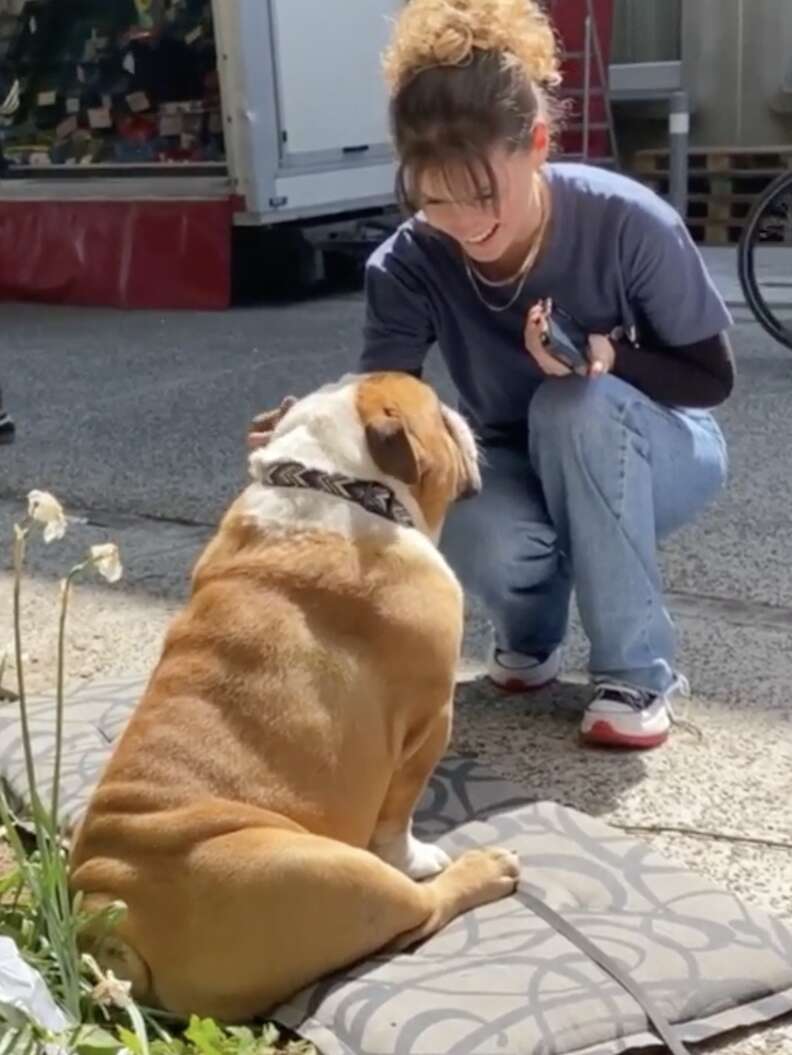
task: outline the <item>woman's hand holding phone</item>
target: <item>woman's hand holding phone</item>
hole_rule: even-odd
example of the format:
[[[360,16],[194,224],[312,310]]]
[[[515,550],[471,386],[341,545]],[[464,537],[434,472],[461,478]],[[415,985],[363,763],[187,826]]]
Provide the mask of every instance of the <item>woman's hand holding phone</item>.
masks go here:
[[[584,349],[574,343],[553,319],[553,305],[551,300],[542,300],[530,307],[527,317],[524,334],[526,348],[542,371],[547,377],[564,377],[574,373],[580,376],[597,377],[606,375],[612,371],[615,360],[615,350],[609,338],[603,335],[589,335]]]

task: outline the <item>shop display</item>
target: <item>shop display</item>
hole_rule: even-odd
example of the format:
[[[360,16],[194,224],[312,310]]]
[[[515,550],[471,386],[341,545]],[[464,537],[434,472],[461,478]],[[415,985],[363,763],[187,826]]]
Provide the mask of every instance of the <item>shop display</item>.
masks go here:
[[[211,0],[0,0],[0,139],[5,177],[31,166],[188,164],[203,164],[224,161],[223,132]]]

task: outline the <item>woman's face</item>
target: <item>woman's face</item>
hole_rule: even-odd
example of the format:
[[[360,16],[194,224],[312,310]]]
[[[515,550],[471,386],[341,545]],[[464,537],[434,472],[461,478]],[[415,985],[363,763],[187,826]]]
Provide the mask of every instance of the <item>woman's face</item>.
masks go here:
[[[537,172],[547,157],[547,129],[539,123],[534,131],[534,141],[530,148],[512,151],[502,147],[495,149],[489,158],[497,184],[498,195],[477,196],[466,173],[461,173],[458,188],[450,187],[442,172],[427,170],[418,189],[419,204],[427,223],[456,241],[472,260],[483,264],[496,262],[533,234],[539,219],[540,200],[535,192]]]

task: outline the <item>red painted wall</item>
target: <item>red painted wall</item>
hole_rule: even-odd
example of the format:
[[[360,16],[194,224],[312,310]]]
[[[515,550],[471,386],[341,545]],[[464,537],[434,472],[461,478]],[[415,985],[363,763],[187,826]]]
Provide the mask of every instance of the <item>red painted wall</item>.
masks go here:
[[[0,203],[0,299],[54,303],[156,309],[224,309],[230,304],[232,207],[231,201],[105,202],[35,202]]]
[[[584,26],[587,6],[584,0],[551,0],[549,10],[566,52],[582,51],[584,47]],[[592,0],[592,7],[606,70],[610,60],[611,44],[613,28],[614,0]],[[565,89],[582,88],[584,81],[583,60],[568,59],[563,65],[564,81],[561,93],[563,99]],[[590,133],[589,148],[592,159],[607,156],[610,152],[609,133],[600,131]],[[576,154],[582,151],[582,134],[570,129],[562,135],[563,152]],[[591,120],[596,123],[604,122],[606,113],[602,96],[593,96],[591,107]],[[569,111],[568,124],[581,123],[583,106],[581,98],[575,98]],[[592,62],[592,86],[600,86],[596,63]]]

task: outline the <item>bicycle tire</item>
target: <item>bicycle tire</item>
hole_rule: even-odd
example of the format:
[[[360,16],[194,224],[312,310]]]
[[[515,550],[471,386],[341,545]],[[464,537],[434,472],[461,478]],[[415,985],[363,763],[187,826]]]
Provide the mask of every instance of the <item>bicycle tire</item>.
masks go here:
[[[738,275],[743,294],[750,310],[763,329],[778,342],[792,350],[792,330],[778,319],[763,295],[756,276],[755,253],[757,238],[763,218],[771,212],[775,201],[786,194],[792,194],[792,172],[781,175],[766,189],[752,208],[738,244]]]

